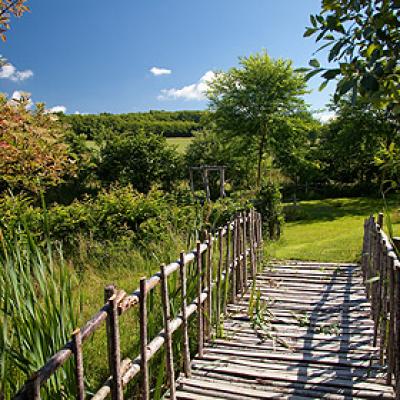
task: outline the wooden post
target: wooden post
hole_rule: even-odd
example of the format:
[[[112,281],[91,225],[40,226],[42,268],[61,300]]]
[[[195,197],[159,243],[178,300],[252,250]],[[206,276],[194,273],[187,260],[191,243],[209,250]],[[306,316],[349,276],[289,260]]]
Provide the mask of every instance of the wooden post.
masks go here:
[[[210,190],[209,186],[208,171],[207,167],[204,167],[202,171],[203,173],[203,179],[206,195],[206,199],[208,203],[210,200]]]
[[[244,286],[245,290],[247,290],[248,284],[248,272],[247,267],[248,269],[247,260],[247,213],[243,211],[243,228],[242,232],[243,234],[243,238],[242,242],[243,242],[242,246],[243,252],[243,274]]]
[[[380,316],[380,362],[383,366],[385,355],[385,350],[387,342],[387,291],[386,282],[388,262],[386,247],[386,242],[382,239],[381,246],[381,254],[380,277],[380,299],[379,297],[381,315]]]
[[[216,298],[216,331],[218,338],[220,335],[220,326],[221,306],[221,276],[222,272],[223,254],[223,238],[222,234],[223,230],[222,228],[219,228],[219,254],[217,275],[216,279],[217,283]]]
[[[190,184],[190,186],[192,194],[194,194],[194,187],[193,172],[192,168],[190,166],[189,170]]]
[[[224,167],[220,167],[220,197],[223,198],[225,197],[225,192],[224,188],[225,182],[225,169]]]
[[[243,294],[243,264],[241,259],[242,257],[242,225],[241,218],[242,220],[242,215],[240,212],[237,219],[238,223],[237,245],[237,262],[238,278],[237,276],[238,282],[238,287],[240,295],[241,297]]]
[[[110,307],[109,308],[106,325],[107,333],[109,367],[112,378],[112,385],[111,396],[112,400],[122,400],[123,396],[120,365],[121,364],[120,343],[117,302],[116,297],[116,290],[114,286],[110,285],[105,288],[105,299],[107,299]]]
[[[254,231],[253,227],[254,213],[252,209],[251,208],[249,215],[249,232],[250,252],[250,259],[251,275],[251,279],[255,280],[256,276],[256,272],[254,256]]]
[[[140,367],[142,375],[141,392],[141,396],[142,400],[149,400],[150,398],[149,382],[148,359],[147,348],[148,344],[147,327],[147,285],[146,278],[144,277],[140,279],[140,353],[141,357],[140,362]]]
[[[213,319],[212,310],[213,312],[212,295],[212,291],[213,269],[212,261],[213,245],[213,238],[211,234],[212,233],[208,233],[207,240],[207,273],[206,277],[207,281],[207,339],[210,339],[212,335]]]
[[[389,317],[390,315],[389,324],[389,331],[387,348],[388,368],[386,380],[387,385],[391,385],[392,381],[392,375],[394,372],[394,361],[395,363],[394,354],[395,336],[394,331],[395,309],[395,305],[394,278],[394,258],[390,253],[388,256],[388,272],[389,294]]]
[[[168,285],[168,278],[165,271],[165,266],[164,263],[161,267],[161,282],[163,313],[164,319],[165,341],[166,358],[167,368],[167,374],[170,390],[170,399],[175,400],[176,398],[175,376],[174,369],[173,355],[172,342],[172,336],[170,328],[170,317],[171,319],[170,310],[169,298]]]
[[[396,310],[395,315],[395,328],[396,340],[394,345],[395,351],[394,355],[396,364],[395,368],[395,372],[396,384],[395,386],[396,400],[400,397],[400,368],[399,364],[400,350],[400,307],[400,271],[397,267],[395,270],[395,280],[394,284],[395,290],[395,306]]]
[[[79,328],[72,333],[73,345],[73,350],[75,358],[75,373],[77,393],[77,400],[84,400],[85,396],[84,377],[84,369],[83,360],[82,347],[81,332]]]
[[[191,377],[190,356],[189,340],[188,329],[187,306],[187,281],[186,272],[185,257],[185,253],[182,251],[180,254],[180,272],[182,304],[181,306],[183,333],[182,337],[183,341],[183,370],[186,377]]]
[[[197,311],[198,333],[198,355],[200,358],[203,357],[204,338],[204,334],[203,327],[204,329],[203,320],[203,307],[201,302],[202,288],[202,255],[200,251],[201,249],[201,245],[200,241],[197,241],[196,253],[197,265],[198,280],[197,285]]]
[[[383,220],[384,216],[383,213],[379,213],[378,216],[377,223],[382,230],[383,228]]]
[[[120,337],[119,333],[118,312],[118,306],[115,292],[114,295],[109,299],[110,309],[109,313],[110,327],[111,360],[112,368],[112,397],[113,400],[122,400],[123,396],[121,376],[121,366]]]
[[[227,308],[229,292],[230,280],[231,275],[230,272],[230,245],[231,239],[230,241],[231,232],[229,226],[229,222],[226,227],[226,249],[225,270],[224,292],[224,302],[223,313],[225,317],[227,313]]]
[[[237,287],[236,278],[237,274],[236,269],[236,248],[237,238],[236,240],[237,232],[237,219],[233,219],[233,228],[232,249],[232,281],[231,296],[231,300],[232,304],[235,304],[236,300]]]
[[[40,378],[36,372],[30,379],[29,381],[28,392],[28,397],[26,397],[30,400],[41,400],[41,396],[40,391],[41,389]]]

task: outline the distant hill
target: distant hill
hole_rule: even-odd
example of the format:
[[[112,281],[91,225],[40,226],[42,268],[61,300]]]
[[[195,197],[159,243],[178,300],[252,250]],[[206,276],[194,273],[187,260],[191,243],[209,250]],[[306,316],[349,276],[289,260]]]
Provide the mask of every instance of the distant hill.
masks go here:
[[[102,114],[86,114],[62,115],[61,118],[70,125],[76,134],[83,134],[87,136],[87,139],[92,140],[104,134],[130,132],[136,132],[139,130],[160,134],[166,137],[191,137],[195,131],[199,130],[203,127],[202,120],[207,116],[207,111],[151,111],[145,112],[118,114],[100,113]]]

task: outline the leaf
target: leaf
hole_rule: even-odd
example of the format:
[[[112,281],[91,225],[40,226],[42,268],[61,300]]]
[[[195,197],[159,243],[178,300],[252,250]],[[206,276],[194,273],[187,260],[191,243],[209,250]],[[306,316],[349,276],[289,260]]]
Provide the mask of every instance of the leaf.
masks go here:
[[[309,65],[315,68],[320,68],[320,64],[318,60],[316,59],[312,59],[309,61]]]
[[[320,68],[318,69],[317,69],[310,71],[307,75],[306,73],[305,80],[307,81],[311,78],[323,70]]]
[[[340,69],[329,69],[331,70],[327,70],[323,75],[322,73],[322,77],[328,80],[334,79],[337,75],[341,73]]]
[[[296,69],[295,68],[294,72],[301,73],[305,73],[311,70],[309,69],[311,68],[305,67],[301,67]]]
[[[327,85],[329,81],[327,80],[326,80],[320,85],[318,90],[321,92]]]
[[[317,28],[307,28],[303,35],[303,37],[308,37],[315,33],[317,30]]]
[[[361,85],[366,91],[371,92],[375,92],[379,90],[379,83],[375,77],[371,75],[367,75],[362,78],[360,83]]]

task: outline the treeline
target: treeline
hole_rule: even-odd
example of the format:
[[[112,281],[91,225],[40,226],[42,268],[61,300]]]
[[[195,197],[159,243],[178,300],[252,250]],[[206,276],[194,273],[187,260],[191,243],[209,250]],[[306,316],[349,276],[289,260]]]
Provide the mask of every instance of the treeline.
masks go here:
[[[156,111],[152,110],[148,112],[144,112],[120,114],[103,113],[99,114],[90,114],[84,115],[80,114],[68,115],[60,115],[63,120],[71,127],[76,134],[86,136],[88,140],[95,140],[104,137],[113,133],[121,133],[142,131],[146,133],[153,133],[161,135],[165,137],[191,137],[195,132],[200,130],[202,126],[202,119],[206,118],[207,111]]]

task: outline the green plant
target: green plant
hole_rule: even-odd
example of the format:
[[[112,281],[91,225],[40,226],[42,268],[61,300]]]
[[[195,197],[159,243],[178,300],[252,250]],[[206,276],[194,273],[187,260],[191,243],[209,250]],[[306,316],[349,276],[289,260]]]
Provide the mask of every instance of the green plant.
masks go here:
[[[267,229],[267,234],[270,239],[276,239],[280,237],[282,227],[284,220],[282,211],[281,196],[279,188],[277,185],[271,182],[268,182],[263,184],[255,200],[255,207],[262,215],[264,225]]]
[[[74,290],[75,282],[72,274],[64,261],[61,249],[55,250],[47,241],[47,248],[43,249],[36,243],[28,231],[21,228],[10,235],[2,230],[0,240],[0,327],[0,397],[10,400],[24,381],[67,342],[72,332],[76,327],[79,314],[78,302],[79,296]],[[64,398],[74,394],[74,382],[72,365],[68,362],[47,384],[42,398],[49,399]]]

